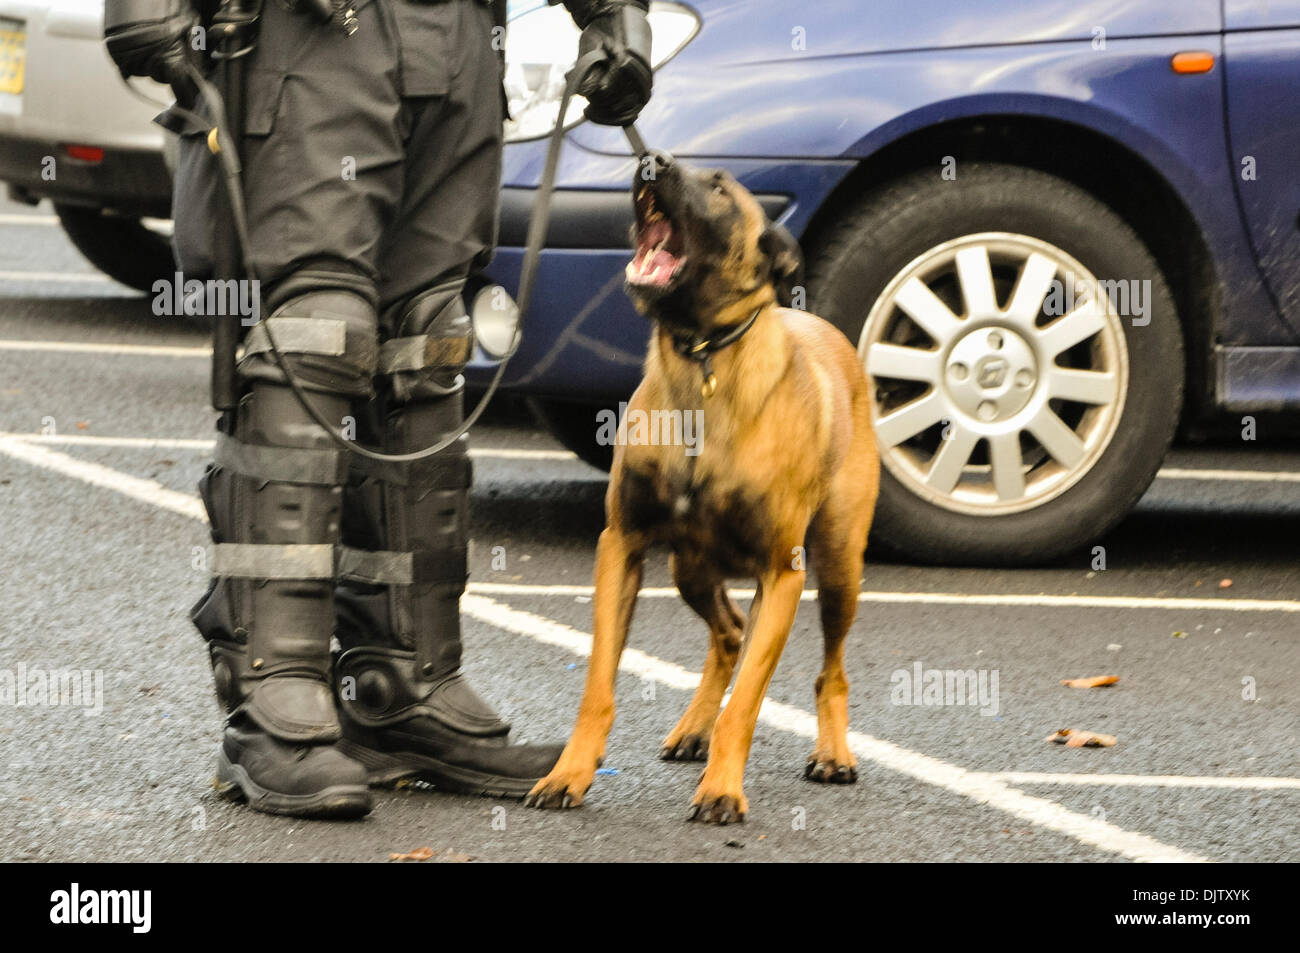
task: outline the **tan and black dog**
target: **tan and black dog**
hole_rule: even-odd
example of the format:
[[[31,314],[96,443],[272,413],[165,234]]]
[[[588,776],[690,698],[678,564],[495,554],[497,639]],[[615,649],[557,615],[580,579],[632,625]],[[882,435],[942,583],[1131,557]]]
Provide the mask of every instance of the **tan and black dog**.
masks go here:
[[[662,744],[661,758],[707,761],[689,816],[717,824],[743,820],[748,808],[741,784],[759,710],[791,628],[805,583],[805,549],[817,577],[825,660],[815,684],[819,733],[804,776],[818,782],[850,783],[856,780],[855,759],[847,744],[847,682],[842,661],[845,638],[855,616],[865,547],[878,488],[878,457],[871,427],[867,381],[855,350],[839,330],[814,315],[778,306],[800,273],[799,248],[787,231],[770,223],[756,200],[727,173],[668,163],[651,182],[635,181],[635,258],[627,267],[627,290],[639,311],[655,322],[643,381],[628,404],[627,415],[655,410],[702,411],[702,433],[694,456],[680,446],[625,443],[616,447],[606,502],[607,524],[598,541],[595,576],[593,649],[575,729],[554,769],[535,786],[524,802],[537,808],[580,806],[603,756],[615,709],[614,688],[648,546],[668,544],[673,578],[687,604],[707,622],[711,639],[701,681],[687,710]],[[725,591],[727,579],[756,578],[757,592],[748,621]],[[739,671],[731,700],[718,714],[739,659]]]

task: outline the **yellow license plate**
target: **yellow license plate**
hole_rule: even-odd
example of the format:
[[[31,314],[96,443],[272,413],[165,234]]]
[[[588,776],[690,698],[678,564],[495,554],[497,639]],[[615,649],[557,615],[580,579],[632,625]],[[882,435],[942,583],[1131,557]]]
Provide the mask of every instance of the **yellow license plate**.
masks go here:
[[[23,90],[25,69],[25,46],[26,34],[22,24],[14,21],[0,21],[0,93],[21,94]]]

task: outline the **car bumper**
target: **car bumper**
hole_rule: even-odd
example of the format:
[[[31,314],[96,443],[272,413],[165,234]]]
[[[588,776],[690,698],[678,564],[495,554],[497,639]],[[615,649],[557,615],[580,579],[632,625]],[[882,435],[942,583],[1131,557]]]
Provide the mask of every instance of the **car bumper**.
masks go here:
[[[163,159],[163,130],[151,121],[171,97],[168,89],[150,81],[135,81],[138,96],[119,78],[102,42],[102,5],[96,2],[61,3],[0,0],[0,20],[24,38],[25,62],[19,89],[0,92],[0,180],[15,186],[20,195],[112,208],[131,213],[166,216],[170,205],[170,177]],[[87,162],[72,158],[65,150],[70,144],[105,150],[102,162]]]
[[[8,184],[14,197],[21,200],[48,198],[55,202],[111,209],[126,214],[170,218],[171,178],[161,150],[143,150],[104,148],[102,160],[88,161],[71,157],[66,152],[66,142],[17,138],[0,134],[0,181]]]

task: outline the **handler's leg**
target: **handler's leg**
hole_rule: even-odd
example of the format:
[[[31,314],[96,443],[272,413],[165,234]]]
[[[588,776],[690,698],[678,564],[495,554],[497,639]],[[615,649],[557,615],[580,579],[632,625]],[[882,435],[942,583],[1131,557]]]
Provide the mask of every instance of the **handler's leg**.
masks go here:
[[[237,410],[222,416],[215,459],[200,484],[214,539],[213,584],[193,612],[194,623],[208,641],[217,693],[229,716],[218,763],[218,787],[224,794],[244,796],[259,811],[306,816],[357,816],[371,809],[365,771],[335,748],[341,733],[331,689],[330,639],[333,626],[333,584],[343,482],[348,468],[342,454],[299,405],[265,352],[267,327],[310,391],[313,403],[327,418],[341,423],[352,395],[368,387],[375,360],[375,312],[367,300],[349,292],[326,288],[294,295],[248,336],[240,369],[247,389]]]
[[[465,436],[437,455],[415,463],[399,465],[354,462],[354,477],[349,485],[344,540],[356,565],[345,564],[338,594],[338,637],[345,650],[336,665],[345,736],[342,748],[369,768],[373,784],[414,776],[451,791],[520,796],[555,762],[559,746],[507,745],[509,726],[472,688],[461,671],[462,647],[459,602],[467,577],[469,461]],[[463,367],[472,349],[472,330],[461,299],[462,281],[450,281],[413,298],[384,321],[398,331],[381,349],[380,373],[389,380],[380,426],[383,449],[400,454],[432,445],[459,427],[463,417]]]
[[[218,785],[264,811],[313,816],[360,815],[371,809],[365,769],[337,750],[341,731],[332,690],[330,643],[346,457],[295,400],[268,349],[268,327],[319,412],[343,430],[353,401],[372,395],[378,348],[377,246],[400,198],[402,176],[397,44],[383,3],[371,3],[357,11],[362,26],[351,38],[274,3],[266,3],[257,47],[249,58],[242,156],[252,258],[260,278],[265,321],[249,329],[239,370],[243,397],[238,408],[220,418],[217,456],[202,482],[216,544],[213,586],[193,611],[194,622],[208,642],[217,690],[228,716],[218,767]],[[209,277],[213,227],[225,207],[215,161],[206,148],[204,130],[190,130],[182,136],[175,200],[177,253],[187,276]]]
[[[374,783],[413,776],[453,791],[521,796],[554,765],[560,745],[508,745],[509,726],[470,686],[461,671],[462,639],[459,605],[467,574],[469,461],[464,437],[432,458],[408,465],[373,467],[355,461],[345,509],[345,543],[373,552],[340,584],[338,636],[345,650],[336,666],[347,752],[367,765]],[[459,427],[464,417],[462,371],[473,350],[472,328],[461,297],[469,274],[492,251],[500,180],[502,118],[497,54],[492,45],[490,12],[481,3],[402,4],[411,37],[426,31],[449,39],[437,49],[414,46],[403,51],[407,138],[402,201],[381,248],[383,331],[374,438],[389,452],[407,452],[434,444]]]

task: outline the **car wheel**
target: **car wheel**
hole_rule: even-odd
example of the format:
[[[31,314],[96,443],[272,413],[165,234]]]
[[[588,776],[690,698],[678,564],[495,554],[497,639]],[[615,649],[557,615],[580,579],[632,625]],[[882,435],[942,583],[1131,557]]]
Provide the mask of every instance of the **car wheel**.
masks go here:
[[[169,236],[150,228],[140,219],[109,214],[97,209],[71,205],[57,204],[55,210],[65,232],[81,254],[102,271],[123,284],[140,291],[150,291],[159,279],[172,280],[176,269]]]
[[[550,432],[563,446],[589,465],[608,472],[612,465],[614,447],[597,442],[598,425],[597,414],[603,409],[613,409],[616,414],[618,409],[599,404],[590,404],[538,398],[529,398],[527,403],[538,422]]]
[[[959,168],[955,182],[929,174],[912,176],[863,199],[834,226],[809,266],[809,290],[813,309],[842,329],[856,345],[873,387],[873,419],[883,465],[874,539],[921,561],[986,565],[1037,563],[1061,555],[1101,536],[1128,512],[1153,480],[1175,430],[1181,406],[1184,374],[1182,336],[1171,294],[1156,262],[1132,229],[1109,207],[1064,179],[1021,167],[974,163]]]

